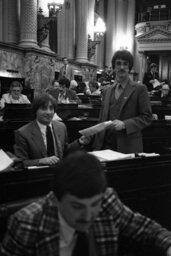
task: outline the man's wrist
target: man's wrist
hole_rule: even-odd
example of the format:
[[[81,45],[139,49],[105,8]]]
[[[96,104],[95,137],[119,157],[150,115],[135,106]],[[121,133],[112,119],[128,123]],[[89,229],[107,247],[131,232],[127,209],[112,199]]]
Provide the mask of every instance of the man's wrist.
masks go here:
[[[84,147],[84,143],[81,139],[80,137],[78,140],[78,142],[80,146],[80,147]]]
[[[123,130],[126,129],[125,123],[123,121],[122,123],[122,128]]]

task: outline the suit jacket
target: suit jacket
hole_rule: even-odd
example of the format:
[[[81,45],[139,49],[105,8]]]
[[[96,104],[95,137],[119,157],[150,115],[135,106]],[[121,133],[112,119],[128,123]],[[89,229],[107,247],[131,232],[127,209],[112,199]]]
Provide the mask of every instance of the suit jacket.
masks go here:
[[[118,119],[124,121],[126,129],[121,131],[115,132],[117,147],[117,151],[124,153],[134,153],[143,152],[142,135],[141,130],[151,124],[152,118],[152,114],[150,101],[148,96],[146,87],[137,83],[132,81],[129,79],[128,83],[124,91],[123,100],[118,115]],[[108,116],[110,105],[110,99],[112,92],[112,87],[108,87],[104,93],[103,102],[100,114],[99,122],[103,122],[108,120]],[[105,137],[105,131],[96,134],[93,146],[94,150],[99,150],[103,149],[103,144]]]
[[[74,73],[73,68],[69,65],[68,64],[65,72],[65,66],[62,66],[60,69],[59,75],[59,79],[63,77],[65,77],[70,80],[70,81],[74,79]]]
[[[15,140],[14,151],[17,157],[18,157],[23,160],[25,166],[38,165],[38,160],[41,158],[47,157],[47,153],[46,149],[41,132],[37,123],[36,120],[34,120],[15,131]],[[67,130],[65,125],[62,122],[55,120],[53,121],[52,122],[52,126],[55,139],[56,147],[58,154],[59,158],[62,159],[64,155],[68,150],[73,149],[79,148],[79,144],[76,142],[74,142],[69,145],[68,142]]]
[[[31,204],[17,212],[11,217],[6,235],[2,243],[2,247],[0,249],[1,256],[59,256],[59,224],[57,203],[55,195],[51,191],[47,196],[38,201]],[[171,243],[171,233],[152,220],[137,213],[133,212],[120,201],[116,193],[112,188],[108,188],[105,193],[103,199],[101,209],[98,216],[95,220],[92,227],[96,247],[98,256],[116,256],[118,249],[118,236],[121,235],[131,238],[135,242],[148,243],[165,251]]]

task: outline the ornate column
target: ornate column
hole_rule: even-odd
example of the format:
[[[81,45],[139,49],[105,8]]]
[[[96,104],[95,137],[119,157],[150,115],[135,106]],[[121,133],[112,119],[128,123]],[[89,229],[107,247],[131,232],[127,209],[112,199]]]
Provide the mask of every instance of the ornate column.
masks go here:
[[[108,0],[107,13],[106,25],[107,29],[106,35],[106,39],[105,52],[104,50],[105,56],[105,65],[110,66],[111,66],[111,60],[113,55],[116,50],[116,24],[118,25],[116,22],[116,1],[110,0]]]
[[[127,39],[128,49],[133,55],[134,47],[134,34],[135,28],[134,30],[135,26],[135,0],[128,0],[128,5],[127,22]]]
[[[2,12],[3,14],[2,4],[2,0],[0,0],[0,41],[3,41],[3,19]]]
[[[26,47],[38,47],[37,42],[37,0],[22,0],[21,3],[21,9],[20,30],[20,41],[19,46]]]
[[[74,50],[75,44],[75,1],[73,0],[68,0],[67,3],[66,5],[65,3],[66,17],[66,36],[65,34],[66,42],[66,53],[67,57],[72,59],[76,56],[74,56],[75,52]]]
[[[94,14],[95,8],[95,0],[89,0],[88,5],[88,35],[90,35],[90,37],[93,41],[94,39],[94,29],[93,31],[94,26],[95,18],[94,20],[95,12]],[[96,48],[94,56],[93,55],[90,59],[90,61],[93,65],[95,61],[95,57],[97,50],[97,45]]]
[[[2,7],[3,5],[3,11],[1,7],[0,9],[2,10],[3,14],[1,15],[1,19],[3,19],[1,25],[3,22],[3,30],[0,30],[4,32],[2,33],[3,37],[3,41],[10,43],[18,43],[19,39],[19,17],[17,17],[18,13],[18,1],[16,0],[7,0],[3,2]]]
[[[77,22],[76,20],[77,28],[77,35],[76,52],[76,60],[83,63],[83,62],[87,62],[88,41],[88,30],[87,26],[88,20],[88,0],[76,0],[76,7],[77,5],[76,12],[76,16]]]
[[[49,51],[47,52],[52,52],[49,45],[49,33],[48,24],[46,28],[46,22],[49,16],[49,11],[47,3],[47,1],[41,0],[39,0],[38,3],[38,11],[40,7],[42,11],[42,13],[38,15],[38,31],[40,34],[41,41],[39,42],[38,40],[38,43],[42,50]]]
[[[72,59],[76,56],[74,56],[75,52],[75,19],[75,0],[67,0],[64,5],[60,13],[58,13],[57,22],[57,35],[58,54],[62,57],[66,56],[67,58]]]
[[[100,44],[96,45],[95,63],[99,68],[103,68],[104,66],[104,61],[106,52],[104,48],[105,48],[106,34],[105,32],[104,38],[101,40]],[[97,3],[98,4],[97,11],[98,12],[100,16],[105,22],[106,24],[106,20],[104,16],[105,16],[104,13],[105,5],[107,4],[106,1],[107,0],[102,0]]]
[[[117,0],[116,10],[115,15],[116,13],[116,25],[117,23],[116,32],[116,50],[122,49],[127,47],[126,32],[127,26],[126,28],[127,16],[127,1],[123,0]]]

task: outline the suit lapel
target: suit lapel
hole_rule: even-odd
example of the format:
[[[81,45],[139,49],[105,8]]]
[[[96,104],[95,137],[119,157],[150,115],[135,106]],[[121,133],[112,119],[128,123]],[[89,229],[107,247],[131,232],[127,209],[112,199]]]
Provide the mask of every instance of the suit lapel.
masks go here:
[[[107,89],[105,97],[104,105],[103,107],[102,116],[100,116],[100,120],[98,121],[102,122],[108,120],[109,107],[110,103],[110,99],[112,94],[113,86],[111,87],[108,89]]]
[[[34,120],[32,123],[32,129],[31,133],[32,135],[32,139],[36,145],[37,150],[39,150],[41,152],[42,156],[42,157],[46,157],[47,155],[46,147],[45,146],[41,132],[39,127],[38,126],[37,122]]]
[[[60,134],[58,134],[58,129],[56,123],[52,122],[53,131],[55,138],[56,146],[59,158],[62,159],[63,155],[62,145],[60,139]]]

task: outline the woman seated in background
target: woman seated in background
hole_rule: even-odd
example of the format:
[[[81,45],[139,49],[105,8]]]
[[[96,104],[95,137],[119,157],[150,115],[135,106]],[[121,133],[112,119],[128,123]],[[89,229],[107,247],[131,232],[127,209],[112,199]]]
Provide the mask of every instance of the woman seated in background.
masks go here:
[[[91,95],[98,95],[96,96],[100,95],[99,96],[101,95],[100,87],[98,83],[99,82],[94,81],[90,81],[89,83],[89,87],[90,89]]]
[[[5,103],[12,104],[31,104],[31,103],[27,97],[27,96],[21,93],[23,88],[20,82],[18,81],[13,81],[10,86],[9,93],[7,93],[3,94],[1,99],[0,102],[0,107],[2,110],[5,106]]]

